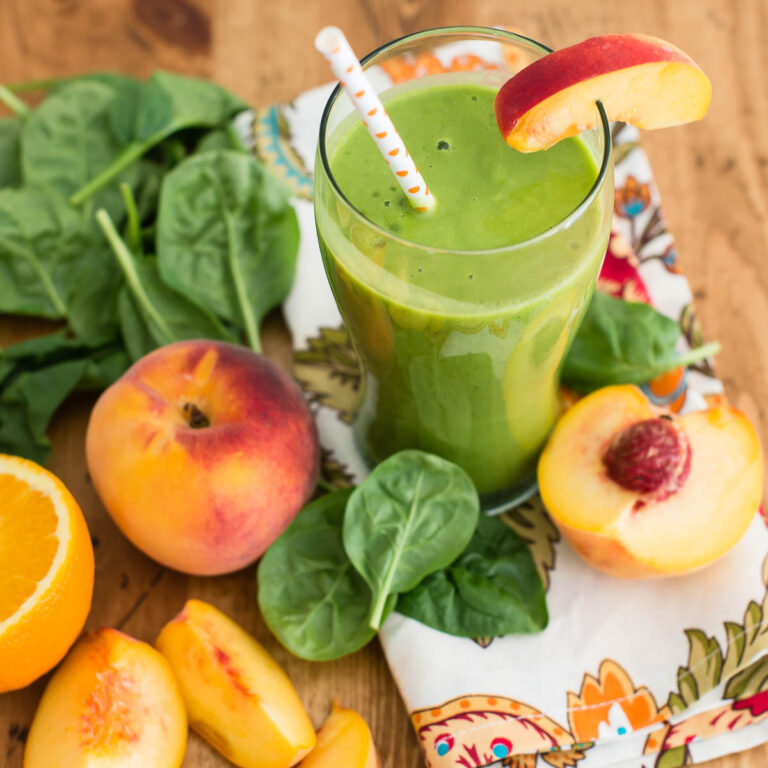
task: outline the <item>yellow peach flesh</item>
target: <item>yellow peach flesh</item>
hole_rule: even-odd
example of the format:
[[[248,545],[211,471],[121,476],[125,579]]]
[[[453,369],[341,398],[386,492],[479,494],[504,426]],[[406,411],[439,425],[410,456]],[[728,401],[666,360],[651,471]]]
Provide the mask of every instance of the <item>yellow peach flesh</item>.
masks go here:
[[[302,763],[302,768],[364,768],[379,768],[380,762],[369,728],[365,720],[354,710],[340,707],[334,703],[332,712],[318,732],[317,746]]]
[[[561,140],[597,126],[599,119],[594,103],[599,100],[603,105],[609,120],[627,122],[643,129],[655,129],[673,126],[702,119],[707,111],[711,96],[711,86],[707,77],[700,69],[683,63],[659,61],[625,68],[591,78],[558,92],[538,104],[520,117],[515,127],[506,137],[507,142],[518,151],[529,152],[546,149]]]
[[[758,439],[748,421],[736,409],[721,408],[692,412],[677,419],[691,446],[691,471],[681,489],[662,500],[654,500],[620,486],[609,477],[601,460],[614,434],[633,423],[658,415],[637,387],[606,387],[578,402],[559,422],[539,461],[539,481],[543,502],[563,534],[579,554],[596,567],[617,576],[633,578],[684,573],[712,562],[734,546],[745,532],[759,506],[763,487],[762,455]]]
[[[603,532],[613,524],[617,517],[630,510],[637,498],[636,494],[608,480],[602,462],[602,454],[617,431],[634,422],[654,415],[646,398],[637,387],[623,388],[622,397],[604,401],[606,405],[585,422],[584,409],[590,398],[583,398],[567,411],[559,421],[540,458],[538,469],[538,476],[543,502],[557,522],[585,531]],[[560,435],[572,435],[571,439],[561,439]]]
[[[234,764],[246,768],[288,768],[296,764],[314,747],[316,739],[313,727],[292,684],[282,669],[264,648],[238,625],[214,607],[201,601],[190,600],[179,615],[162,629],[156,643],[157,648],[168,660],[177,678],[187,710],[191,727]]]
[[[30,730],[24,756],[24,768],[50,768],[57,765],[72,768],[145,768],[178,768],[183,761],[187,736],[186,714],[176,682],[167,662],[156,650],[115,630],[103,629],[86,636],[77,644],[51,679],[43,695]]]

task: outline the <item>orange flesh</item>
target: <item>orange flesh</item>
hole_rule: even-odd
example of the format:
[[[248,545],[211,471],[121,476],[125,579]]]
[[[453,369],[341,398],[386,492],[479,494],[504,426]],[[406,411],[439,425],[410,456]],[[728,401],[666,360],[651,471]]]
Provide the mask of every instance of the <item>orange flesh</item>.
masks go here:
[[[0,497],[3,501],[0,513],[0,582],[0,623],[12,615],[34,592],[38,584],[48,573],[57,552],[59,543],[56,534],[58,519],[53,503],[46,495],[29,487],[26,483],[9,474],[0,474]]]

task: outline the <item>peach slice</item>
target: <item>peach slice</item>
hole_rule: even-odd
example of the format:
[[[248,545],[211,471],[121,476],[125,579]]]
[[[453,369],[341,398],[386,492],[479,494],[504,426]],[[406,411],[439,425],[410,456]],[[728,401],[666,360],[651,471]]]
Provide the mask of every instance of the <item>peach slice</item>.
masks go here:
[[[187,719],[180,693],[168,663],[155,649],[116,630],[104,628],[81,638],[48,683],[31,726],[24,755],[24,768],[50,768],[55,765],[70,768],[126,768],[134,766],[151,766],[155,768],[177,768],[182,764],[187,740]]]
[[[290,680],[274,659],[251,635],[213,606],[199,600],[189,600],[179,615],[164,627],[157,639],[156,646],[169,662],[178,680],[190,721],[190,726],[231,762],[242,768],[289,768],[297,763],[312,750],[316,742],[314,729]]]
[[[585,560],[614,577],[641,578],[686,573],[714,561],[737,543],[747,529],[760,504],[763,488],[763,462],[759,440],[748,420],[735,408],[720,406],[673,418],[654,407],[637,387],[629,385],[602,388],[577,402],[558,422],[540,458],[538,468],[539,485],[544,504],[564,537]]]
[[[646,35],[624,34],[595,37],[554,52],[530,64],[507,81],[496,95],[495,108],[498,125],[506,141],[517,150],[527,152],[545,149],[563,139],[598,125],[600,120],[595,102],[601,100],[609,120],[625,121],[646,129],[662,128],[698,120],[706,114],[711,95],[711,85],[706,75],[687,54],[664,40]]]
[[[317,737],[317,746],[303,762],[301,768],[363,768],[379,768],[380,760],[367,723],[358,713],[350,709],[341,707],[334,701],[331,713],[318,732]]]

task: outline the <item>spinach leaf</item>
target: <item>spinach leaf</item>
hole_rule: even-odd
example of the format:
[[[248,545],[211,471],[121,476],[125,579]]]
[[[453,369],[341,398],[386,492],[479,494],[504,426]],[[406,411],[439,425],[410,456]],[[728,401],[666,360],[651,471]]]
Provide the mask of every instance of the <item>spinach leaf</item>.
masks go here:
[[[445,633],[465,637],[496,636],[514,633],[540,632],[547,625],[548,617],[544,590],[529,549],[520,536],[498,518],[481,515],[474,535],[466,549],[450,566],[426,577],[417,587],[399,597],[397,611]]]
[[[57,363],[38,370],[23,371],[13,378],[0,392],[0,452],[17,454],[43,464],[47,459],[50,449],[50,443],[46,431],[50,419],[61,403],[75,388],[89,366],[86,358]]]
[[[344,546],[354,566],[371,588],[374,597],[369,619],[370,626],[376,630],[381,626],[390,595],[410,591],[428,574],[447,566],[463,551],[473,534],[478,521],[479,503],[477,492],[470,478],[460,467],[434,455],[406,449],[380,463],[351,495],[344,518],[343,535]]]
[[[103,82],[76,81],[53,93],[26,118],[21,137],[21,161],[23,178],[26,183],[53,190],[65,197],[69,197],[84,184],[111,164],[118,156],[122,147],[110,128],[110,108],[114,102],[122,103],[112,87]],[[122,202],[116,183],[102,188],[93,205],[105,207],[116,220],[122,219]],[[122,174],[121,180],[130,182],[133,186],[138,181],[135,167]]]
[[[28,367],[38,367],[79,357],[88,356],[113,344],[115,339],[108,336],[103,336],[88,338],[68,336],[65,331],[57,331],[17,343],[0,350],[0,362],[11,362],[14,366],[21,365]],[[0,385],[4,379],[0,373]]]
[[[72,195],[71,204],[79,205],[92,196],[153,147],[175,132],[191,127],[216,127],[248,107],[240,99],[213,83],[166,72],[157,72],[126,99],[115,99],[110,114],[111,135],[125,146],[123,150],[108,167],[92,177]]]
[[[67,320],[75,332],[87,336],[105,334],[114,326],[111,300],[120,274],[93,225],[85,220],[58,195],[29,187],[18,189],[0,189],[0,312]]]
[[[311,503],[300,512],[287,529],[265,553],[258,568],[258,600],[261,613],[269,628],[286,648],[299,657],[315,661],[335,659],[359,649],[371,640],[375,632],[367,623],[372,597],[367,584],[355,570],[345,552],[342,540],[342,521],[351,490],[342,490],[321,497]],[[391,600],[386,609],[391,610]]]
[[[149,329],[148,325],[132,298],[127,288],[123,285],[118,297],[117,308],[118,320],[122,339],[130,359],[135,362],[159,346]]]
[[[232,150],[240,152],[249,153],[231,120],[227,123],[212,130],[207,132],[196,145],[194,150],[195,154],[219,150]]]
[[[95,216],[105,235],[124,274],[125,283],[118,301],[118,313],[127,348],[134,359],[157,347],[185,339],[196,338],[222,339],[229,341],[233,339],[216,317],[206,308],[193,303],[183,295],[176,292],[161,280],[154,258],[134,255],[120,237],[107,213],[102,208]]]
[[[626,302],[596,290],[584,320],[566,357],[562,374],[563,382],[574,389],[587,392],[612,384],[643,384],[665,371],[690,364],[716,353],[719,349],[719,343],[708,344],[680,355],[674,350],[681,331],[676,322],[644,303]]]
[[[93,72],[70,76],[57,77],[46,79],[36,79],[14,83],[7,86],[8,90],[14,93],[23,93],[37,91],[55,92],[75,82],[95,82],[108,85],[119,91],[122,88],[134,83],[142,82],[131,76],[109,71],[101,72]]]
[[[294,276],[299,236],[296,214],[288,201],[288,192],[251,155],[229,151],[218,151],[192,156],[167,175],[162,187],[158,217],[157,251],[161,276],[170,286],[210,308],[224,319],[242,328],[251,347],[260,352],[258,325],[268,310],[282,302],[290,290]]]
[[[110,345],[100,349],[89,357],[87,367],[78,385],[78,390],[97,391],[107,388],[123,375],[132,362],[122,344],[117,340]]]
[[[20,159],[20,147],[21,121],[17,119],[0,119],[0,187],[18,186],[21,180]]]
[[[0,451],[11,453],[44,463],[50,451],[50,443],[46,431],[50,418],[64,399],[76,388],[102,388],[112,383],[127,367],[127,357],[115,338],[103,337],[87,339],[67,337],[64,333],[53,333],[10,346],[0,351]]]

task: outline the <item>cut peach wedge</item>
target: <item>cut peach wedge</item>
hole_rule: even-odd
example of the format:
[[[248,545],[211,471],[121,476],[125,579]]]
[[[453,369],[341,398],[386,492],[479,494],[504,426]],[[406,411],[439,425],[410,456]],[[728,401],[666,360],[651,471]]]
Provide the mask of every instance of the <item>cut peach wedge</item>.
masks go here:
[[[542,500],[566,540],[587,562],[611,575],[630,578],[644,578],[686,573],[716,560],[740,540],[759,507],[763,489],[763,461],[759,440],[748,420],[738,410],[724,406],[673,417],[653,407],[639,388],[628,385],[602,388],[577,402],[558,422],[540,458],[538,476]]]
[[[57,766],[76,768],[124,768],[150,765],[154,768],[177,768],[182,764],[187,740],[187,719],[177,684],[165,659],[153,648],[118,631],[105,628],[89,634],[78,642],[48,683],[31,726],[24,754],[24,768],[50,768]]]
[[[711,98],[711,85],[706,75],[687,54],[665,40],[636,33],[595,37],[544,56],[518,72],[504,84],[496,96],[495,109],[498,125],[506,141],[517,150],[524,152],[543,150],[563,139],[598,125],[600,118],[594,102],[601,100],[609,120],[625,121],[645,129],[663,128],[701,119],[706,113]]]
[[[189,600],[179,615],[164,627],[157,639],[156,646],[169,662],[179,683],[189,719],[190,726],[231,762],[242,768],[290,768],[307,755],[316,744],[315,731],[289,678],[268,652],[241,627],[213,606],[198,600]]]
[[[317,733],[317,746],[301,764],[301,768],[364,768],[379,768],[380,762],[368,725],[361,715],[351,709],[341,707],[335,701],[331,713]]]

